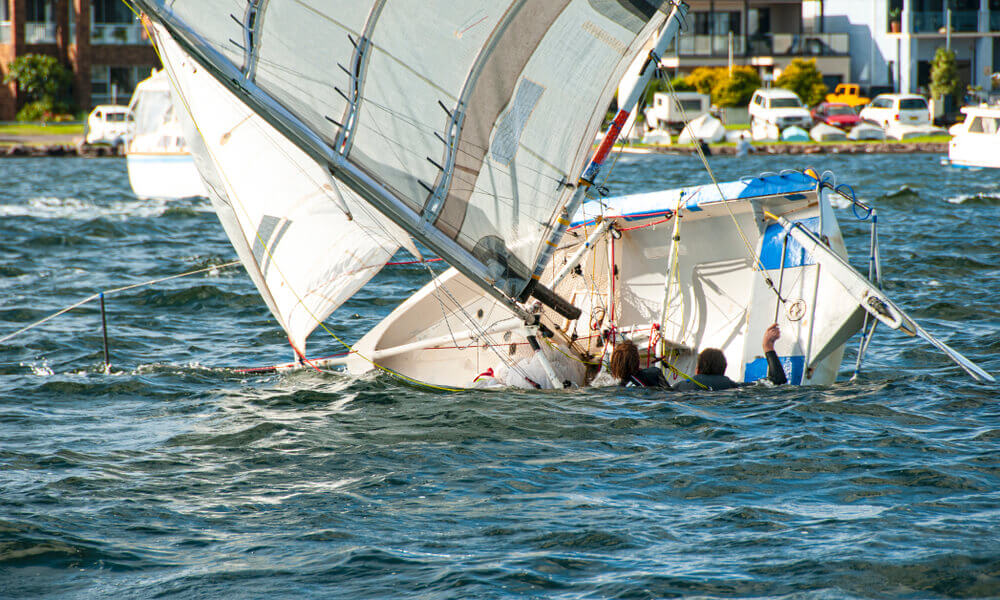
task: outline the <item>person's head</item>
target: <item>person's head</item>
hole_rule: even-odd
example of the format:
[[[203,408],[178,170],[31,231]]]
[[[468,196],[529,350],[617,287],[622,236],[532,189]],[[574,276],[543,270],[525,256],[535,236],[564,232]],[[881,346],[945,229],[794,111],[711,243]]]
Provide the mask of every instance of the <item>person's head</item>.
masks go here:
[[[633,342],[626,340],[616,345],[612,353],[609,367],[611,374],[620,380],[630,377],[639,370],[639,356],[637,348]]]
[[[712,375],[722,375],[726,372],[727,362],[722,350],[715,348],[707,348],[700,353],[698,357],[697,368],[697,374]]]

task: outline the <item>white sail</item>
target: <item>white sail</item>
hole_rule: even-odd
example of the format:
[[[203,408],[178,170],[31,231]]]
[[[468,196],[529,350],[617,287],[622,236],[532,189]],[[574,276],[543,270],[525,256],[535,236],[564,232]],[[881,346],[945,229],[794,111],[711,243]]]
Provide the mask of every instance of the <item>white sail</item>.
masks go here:
[[[165,31],[155,26],[154,33],[166,69],[178,89],[183,125],[217,212],[235,249],[276,319],[285,330],[294,349],[304,355],[307,335],[326,317],[372,278],[408,236],[372,209],[250,109],[184,53]]]
[[[522,290],[589,155],[592,141],[619,80],[641,45],[666,18],[660,4],[636,0],[425,1],[421,2],[274,0],[136,0],[144,10],[167,27],[187,51],[270,122],[379,209],[493,294],[512,298]]]

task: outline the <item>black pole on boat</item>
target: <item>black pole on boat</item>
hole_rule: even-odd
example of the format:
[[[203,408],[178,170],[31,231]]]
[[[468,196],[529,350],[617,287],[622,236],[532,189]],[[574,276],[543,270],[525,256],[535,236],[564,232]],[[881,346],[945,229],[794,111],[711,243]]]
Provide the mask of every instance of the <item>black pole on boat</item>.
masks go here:
[[[100,292],[100,305],[103,337],[104,359],[104,368],[105,372],[110,372],[110,365],[109,350],[105,308],[104,293]]]

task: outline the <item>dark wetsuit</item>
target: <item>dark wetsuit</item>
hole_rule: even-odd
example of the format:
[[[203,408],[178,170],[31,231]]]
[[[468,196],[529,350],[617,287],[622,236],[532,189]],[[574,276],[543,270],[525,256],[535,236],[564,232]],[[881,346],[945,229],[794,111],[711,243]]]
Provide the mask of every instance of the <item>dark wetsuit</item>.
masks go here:
[[[659,367],[650,367],[640,370],[630,377],[619,382],[619,385],[625,387],[659,387],[670,388],[669,384],[664,377]]]
[[[697,374],[691,378],[702,386],[688,380],[683,380],[674,384],[671,388],[678,391],[698,391],[707,388],[711,390],[724,390],[749,385],[753,383],[736,383],[724,375],[713,375]],[[786,375],[776,352],[768,350],[765,354],[768,364],[768,379],[775,385],[781,385],[787,382]]]

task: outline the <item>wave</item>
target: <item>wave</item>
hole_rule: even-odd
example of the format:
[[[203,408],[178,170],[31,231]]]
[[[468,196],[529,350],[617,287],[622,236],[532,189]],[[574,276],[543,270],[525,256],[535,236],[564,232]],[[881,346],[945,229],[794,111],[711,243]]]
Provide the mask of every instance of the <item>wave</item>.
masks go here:
[[[88,221],[100,218],[126,220],[133,218],[152,218],[166,215],[175,216],[186,211],[190,214],[214,212],[208,200],[200,198],[177,200],[152,199],[148,200],[112,200],[104,202],[76,197],[32,197],[22,203],[0,204],[0,217],[27,217],[43,220],[59,219]]]

